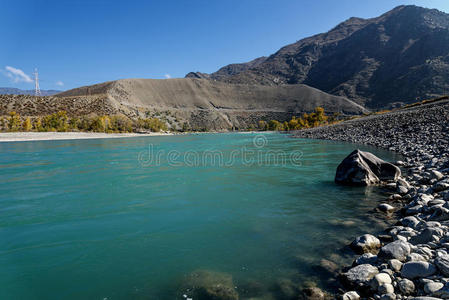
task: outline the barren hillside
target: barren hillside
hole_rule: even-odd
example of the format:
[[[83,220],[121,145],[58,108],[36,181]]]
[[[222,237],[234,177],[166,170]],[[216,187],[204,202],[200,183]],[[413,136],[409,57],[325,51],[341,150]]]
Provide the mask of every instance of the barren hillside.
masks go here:
[[[271,119],[286,120],[292,116],[311,111],[318,106],[323,106],[328,113],[338,112],[346,114],[358,114],[366,110],[363,107],[343,97],[334,96],[302,84],[273,86],[233,84],[202,79],[183,78],[179,79],[158,80],[152,79],[124,79],[75,89],[56,95],[61,98],[74,97],[82,98],[97,96],[102,96],[113,111],[119,112],[132,118],[157,115],[164,117],[169,120],[172,126],[179,126],[186,122],[193,128],[221,129],[238,128],[246,128],[262,119]]]

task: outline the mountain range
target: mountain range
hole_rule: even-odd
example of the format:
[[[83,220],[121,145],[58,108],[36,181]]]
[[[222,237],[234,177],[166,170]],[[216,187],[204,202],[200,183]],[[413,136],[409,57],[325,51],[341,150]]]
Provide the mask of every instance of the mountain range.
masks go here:
[[[268,57],[261,57],[247,63],[228,65],[211,74],[192,72],[185,76],[191,78],[204,78],[231,83],[272,85],[295,84],[303,83],[331,94],[347,97],[369,108],[382,108],[392,106],[397,102],[404,103],[414,102],[418,99],[428,98],[448,93],[449,85],[449,15],[435,9],[429,9],[411,5],[397,7],[377,18],[365,19],[353,17],[343,22],[327,32],[306,38],[284,47]]]
[[[33,95],[35,94],[35,90],[24,90],[16,88],[6,87],[0,87],[0,95]],[[49,96],[54,95],[61,92],[60,90],[41,90],[41,95],[44,96]]]
[[[286,121],[305,112],[312,112],[316,106],[322,106],[326,112],[350,115],[361,114],[373,110],[388,108],[449,93],[449,15],[438,10],[412,6],[400,6],[378,17],[369,19],[350,18],[329,31],[306,38],[284,47],[268,57],[260,57],[248,62],[228,65],[211,74],[192,72],[182,78],[158,80],[154,79],[122,79],[74,89],[52,96],[39,98],[27,96],[2,96],[0,100],[0,115],[14,110],[23,115],[38,115],[64,110],[72,115],[97,114],[119,114],[135,119],[141,117],[159,117],[167,121],[171,128],[180,128],[186,125],[193,129],[217,130],[256,127],[258,120],[272,120]],[[6,94],[33,94],[33,91],[3,90]],[[59,91],[44,91],[54,93]]]

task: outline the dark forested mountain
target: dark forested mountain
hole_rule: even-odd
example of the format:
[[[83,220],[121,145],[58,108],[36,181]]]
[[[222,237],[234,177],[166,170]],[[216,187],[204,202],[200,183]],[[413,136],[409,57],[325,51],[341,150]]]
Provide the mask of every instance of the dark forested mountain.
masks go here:
[[[327,32],[310,37],[284,47],[267,58],[260,58],[248,63],[229,65],[212,74],[196,73],[189,73],[188,77],[210,78],[231,83],[259,84],[270,85],[303,83],[332,94],[345,96],[369,107],[375,108],[388,106],[395,102],[412,102],[419,98],[424,98],[449,93],[449,15],[434,9],[430,9],[414,6],[400,6],[376,18],[369,19],[351,18]]]

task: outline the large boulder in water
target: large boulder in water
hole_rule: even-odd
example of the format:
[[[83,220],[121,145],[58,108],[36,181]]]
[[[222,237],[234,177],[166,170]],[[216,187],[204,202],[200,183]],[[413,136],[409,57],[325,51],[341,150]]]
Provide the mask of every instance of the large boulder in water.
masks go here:
[[[198,300],[238,300],[239,296],[233,283],[232,276],[229,274],[206,270],[198,270],[189,274],[184,281],[181,289],[182,293],[191,298]]]
[[[357,149],[347,156],[340,164],[337,168],[335,179],[336,184],[365,186],[377,184],[383,181],[393,180],[396,181],[401,174],[400,169],[396,166],[377,157],[371,153],[362,151]]]

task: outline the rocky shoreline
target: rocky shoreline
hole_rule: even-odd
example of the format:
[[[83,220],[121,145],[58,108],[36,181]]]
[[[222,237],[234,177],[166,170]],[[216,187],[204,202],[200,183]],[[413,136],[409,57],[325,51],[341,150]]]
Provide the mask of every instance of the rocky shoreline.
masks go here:
[[[398,222],[376,236],[372,233],[357,237],[350,246],[361,256],[355,257],[354,263],[343,270],[339,276],[346,289],[340,297],[345,300],[362,299],[413,299],[418,300],[449,299],[449,101],[445,100],[439,102],[343,122],[335,125],[304,130],[293,133],[293,137],[345,141],[353,143],[372,145],[394,151],[402,155],[404,159],[395,163],[405,171],[402,178],[385,186],[391,191],[389,198],[378,206],[379,210],[397,217]]]

